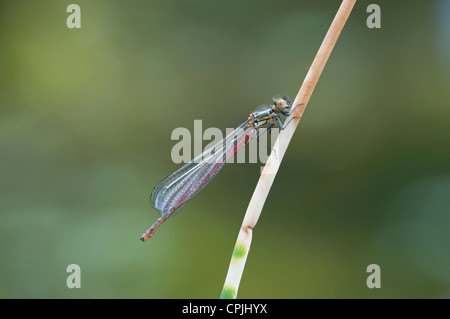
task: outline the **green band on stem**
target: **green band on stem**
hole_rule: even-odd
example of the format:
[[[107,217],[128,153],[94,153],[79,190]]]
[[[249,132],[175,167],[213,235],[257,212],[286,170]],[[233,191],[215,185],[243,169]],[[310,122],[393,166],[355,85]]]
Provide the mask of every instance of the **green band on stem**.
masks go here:
[[[239,259],[245,256],[247,252],[247,249],[245,244],[241,243],[236,243],[236,244],[233,251],[232,258],[234,260]]]
[[[220,299],[235,299],[237,294],[236,289],[232,288],[234,287],[224,286],[222,292],[220,296]]]

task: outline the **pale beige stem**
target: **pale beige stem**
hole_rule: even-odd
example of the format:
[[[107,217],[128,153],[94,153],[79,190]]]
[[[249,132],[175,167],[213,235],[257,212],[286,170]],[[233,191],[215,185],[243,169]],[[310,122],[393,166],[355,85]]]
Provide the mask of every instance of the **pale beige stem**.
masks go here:
[[[237,240],[221,296],[221,298],[236,298],[239,285],[249,250],[252,238],[252,230],[257,222],[283,157],[296,128],[325,65],[356,1],[357,0],[343,0],[341,5],[325,37],[313,62],[293,103],[293,106],[299,105],[293,112],[290,118],[286,119],[286,123],[293,117],[292,121],[285,129],[281,131],[275,143],[274,148],[264,168],[249,204]]]

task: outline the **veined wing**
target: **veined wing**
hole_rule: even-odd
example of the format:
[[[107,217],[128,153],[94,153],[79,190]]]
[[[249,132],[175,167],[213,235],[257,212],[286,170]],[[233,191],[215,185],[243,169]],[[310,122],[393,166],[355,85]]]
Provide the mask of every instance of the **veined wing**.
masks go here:
[[[200,154],[158,183],[152,191],[150,200],[152,207],[160,211],[161,216],[168,214],[173,216],[175,212],[180,210],[185,203],[195,195],[209,183],[223,167],[227,160],[235,154],[240,147],[244,145],[255,132],[254,128],[248,127],[248,121],[245,121],[220,141]]]

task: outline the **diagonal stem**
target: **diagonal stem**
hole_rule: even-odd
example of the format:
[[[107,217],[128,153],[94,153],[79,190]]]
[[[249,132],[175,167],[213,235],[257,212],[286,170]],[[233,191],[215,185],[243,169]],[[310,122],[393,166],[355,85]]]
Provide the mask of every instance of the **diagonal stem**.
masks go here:
[[[237,297],[237,293],[244,268],[250,247],[252,238],[252,231],[257,222],[283,157],[286,151],[290,141],[325,65],[344,26],[356,1],[357,0],[343,0],[339,9],[324,39],[312,64],[294,101],[293,106],[298,105],[287,120],[293,122],[281,131],[276,141],[274,146],[277,156],[272,152],[263,170],[248,207],[234,248],[230,264],[224,286],[220,297],[223,299],[233,299]]]

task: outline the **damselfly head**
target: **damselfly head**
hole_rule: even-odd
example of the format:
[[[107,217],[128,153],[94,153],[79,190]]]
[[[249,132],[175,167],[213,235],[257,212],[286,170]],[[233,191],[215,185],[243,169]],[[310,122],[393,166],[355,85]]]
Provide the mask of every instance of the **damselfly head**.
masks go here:
[[[280,112],[281,113],[285,115],[289,114],[290,109],[291,107],[291,103],[287,97],[282,97],[274,99],[274,105]]]

